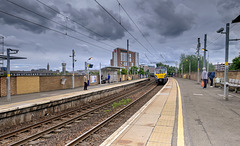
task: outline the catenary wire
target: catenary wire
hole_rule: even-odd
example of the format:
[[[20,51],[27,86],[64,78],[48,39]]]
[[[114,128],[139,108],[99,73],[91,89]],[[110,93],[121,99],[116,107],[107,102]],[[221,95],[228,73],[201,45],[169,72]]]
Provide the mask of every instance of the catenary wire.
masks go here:
[[[41,27],[55,32],[69,37],[80,41],[88,44],[102,49],[106,51],[110,51],[111,53],[111,50],[109,50],[100,46],[94,44],[78,38],[76,37],[65,33],[48,27],[35,22],[25,19],[9,13],[5,12],[1,10],[0,9],[0,13],[2,13],[16,18],[29,23],[36,25]]]
[[[140,41],[133,35],[120,23],[119,22],[112,14],[108,11],[96,0],[93,0],[109,15],[116,23],[117,23],[131,36],[135,39],[133,40],[135,40],[147,51],[152,55],[154,56]]]
[[[16,3],[9,0],[5,0],[21,8],[34,14],[46,19],[47,20],[48,20],[63,27],[79,34],[89,38],[98,42],[106,45],[110,47],[115,47],[113,46],[112,46],[104,42],[102,42],[91,37],[76,30],[66,26],[47,17],[44,16],[31,10]]]
[[[90,29],[85,26],[81,24],[75,20],[68,17],[59,11],[55,9],[50,6],[39,0],[35,0],[46,7],[50,9],[56,13],[66,18],[67,18],[74,23],[75,23],[88,31],[96,35],[97,36],[102,37],[100,38],[104,38],[105,37],[100,34],[96,32],[91,29]],[[119,45],[110,40],[110,42],[117,46],[119,46]]]
[[[141,34],[142,36],[146,41],[147,43],[148,41],[148,43],[153,49],[154,50],[157,52],[158,52],[149,41],[144,35],[143,33],[135,22],[131,17],[129,14],[122,5],[119,1],[120,0],[115,0],[117,1],[119,5],[123,10],[126,14],[136,27]],[[163,57],[161,53],[160,52],[161,55],[160,56],[166,61],[164,57]]]

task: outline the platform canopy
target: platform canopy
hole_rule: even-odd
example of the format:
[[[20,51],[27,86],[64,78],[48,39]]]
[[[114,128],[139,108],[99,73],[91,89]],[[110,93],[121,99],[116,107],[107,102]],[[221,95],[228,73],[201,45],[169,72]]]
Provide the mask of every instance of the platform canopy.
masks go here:
[[[110,66],[109,67],[105,67],[101,69],[103,70],[117,70],[125,68],[124,67]]]

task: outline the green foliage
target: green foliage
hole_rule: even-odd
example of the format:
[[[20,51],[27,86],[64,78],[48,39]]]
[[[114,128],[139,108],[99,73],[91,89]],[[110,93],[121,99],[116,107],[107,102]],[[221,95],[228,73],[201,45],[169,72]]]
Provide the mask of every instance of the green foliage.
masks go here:
[[[237,57],[236,57],[232,60],[232,64],[230,65],[229,70],[240,70],[240,56]]]
[[[110,110],[108,109],[106,110],[103,111],[105,112],[110,112]]]
[[[114,109],[119,107],[120,105],[121,107],[121,102],[114,102],[112,105],[113,110]]]
[[[141,67],[138,73],[139,74],[145,74],[143,67],[142,69]]]
[[[89,75],[99,75],[99,72],[95,72],[91,71],[90,70]]]
[[[133,73],[137,74],[138,67],[134,66],[132,66],[129,70],[129,74],[135,74]]]
[[[175,73],[176,71],[176,67],[171,66],[163,64],[163,63],[160,62],[156,64],[157,67],[162,66],[166,67],[167,68],[167,72],[170,73]]]
[[[136,75],[137,73],[137,71],[139,68],[135,66],[131,67],[129,70],[129,74],[134,74],[134,71]],[[125,69],[123,68],[121,72],[122,75],[127,75],[127,69]],[[138,73],[139,74],[145,74],[143,67],[142,69],[141,67]],[[118,69],[118,75],[120,75],[120,71]]]
[[[123,67],[121,74],[122,74],[126,75],[127,73],[127,69],[124,69]]]
[[[190,67],[191,72],[197,72],[198,70],[197,68],[198,64],[198,59],[196,55],[189,55],[181,54],[180,59],[179,69],[178,72],[181,73],[182,67],[182,63],[183,65],[183,73],[188,73],[189,71],[189,65]],[[199,59],[199,70],[201,71],[202,71],[203,65],[203,56],[200,56]],[[214,71],[214,65],[211,63],[209,63],[209,71]],[[206,60],[206,66],[207,64],[208,60],[207,62]]]
[[[118,102],[114,102],[112,105],[112,108],[115,109],[123,105],[125,106],[126,105],[131,102],[131,98],[126,98],[128,99],[123,99]]]

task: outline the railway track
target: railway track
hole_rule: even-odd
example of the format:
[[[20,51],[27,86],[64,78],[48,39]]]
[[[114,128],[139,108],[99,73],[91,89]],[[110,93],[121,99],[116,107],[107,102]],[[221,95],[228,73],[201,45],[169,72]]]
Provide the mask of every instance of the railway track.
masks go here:
[[[120,100],[125,97],[136,93],[139,92],[151,84],[153,83],[151,82],[146,85],[139,85],[133,89],[129,90],[126,91],[126,93],[118,94],[119,95],[110,96],[94,103],[95,104],[90,104],[82,107],[78,109],[73,110],[51,118],[37,123],[8,133],[0,136],[0,140],[4,140],[5,141],[8,139],[11,141],[15,139],[15,142],[11,143],[9,142],[4,142],[4,143],[0,141],[3,145],[20,145],[28,143],[29,144],[35,144],[38,142],[32,142],[35,140],[46,137],[55,133],[59,133],[64,128],[70,128],[73,123],[77,123],[81,120],[87,117],[89,117],[95,113],[98,113],[99,110],[116,101]],[[25,136],[23,139],[20,133],[31,133],[29,134],[24,134],[28,136]],[[40,128],[44,129],[36,132],[31,132],[35,129],[38,129]],[[47,127],[48,128],[43,128],[43,127]],[[20,138],[15,138],[18,137]]]
[[[147,92],[143,94],[134,101],[111,116],[106,119],[100,123],[93,127],[89,130],[84,133],[70,142],[65,145],[67,146],[74,146],[78,144],[87,138],[98,130],[105,126],[105,125],[109,123],[114,119],[119,116],[124,112],[133,106],[148,94],[154,89],[157,87],[155,86],[151,87],[153,88],[148,89],[148,91],[145,91]]]

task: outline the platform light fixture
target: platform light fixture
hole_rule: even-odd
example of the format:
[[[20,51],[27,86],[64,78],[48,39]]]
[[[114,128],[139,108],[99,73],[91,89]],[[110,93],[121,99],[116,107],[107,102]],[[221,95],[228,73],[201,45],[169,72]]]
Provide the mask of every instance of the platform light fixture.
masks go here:
[[[90,57],[90,59],[89,57],[87,61],[85,61],[85,72],[87,73],[88,77],[88,86],[89,84],[89,64],[87,63],[88,61],[93,59],[93,57]]]

